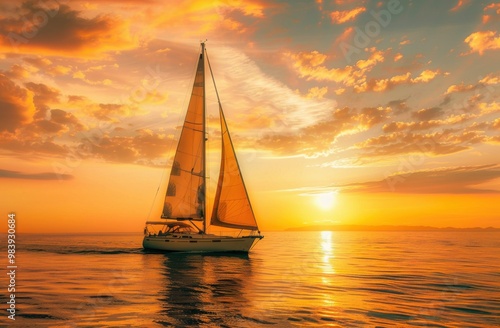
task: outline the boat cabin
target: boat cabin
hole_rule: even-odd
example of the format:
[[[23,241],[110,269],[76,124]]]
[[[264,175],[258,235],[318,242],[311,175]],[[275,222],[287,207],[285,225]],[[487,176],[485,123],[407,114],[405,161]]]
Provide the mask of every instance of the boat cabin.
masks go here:
[[[146,226],[145,234],[149,236],[154,236],[158,235],[159,236],[173,234],[196,234],[197,232],[193,227],[193,226],[184,222],[147,222],[147,226],[150,225],[159,225],[164,226],[157,233],[150,231]]]

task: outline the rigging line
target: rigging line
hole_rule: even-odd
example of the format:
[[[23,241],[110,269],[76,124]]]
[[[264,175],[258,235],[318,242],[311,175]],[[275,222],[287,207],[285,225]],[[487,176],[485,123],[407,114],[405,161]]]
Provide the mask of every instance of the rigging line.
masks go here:
[[[164,179],[165,174],[166,170],[166,166],[162,171],[162,174],[160,180],[160,184],[159,182],[154,198],[153,196],[153,201],[150,207],[150,209],[148,213],[147,218],[148,220],[151,216],[151,214],[153,210],[154,206],[158,196],[160,188]],[[163,213],[163,208],[162,211]]]
[[[217,87],[216,85],[214,75],[211,66],[208,56],[207,50],[205,48],[205,52],[207,61],[209,67],[210,73],[213,83],[219,106],[221,106],[221,103]]]

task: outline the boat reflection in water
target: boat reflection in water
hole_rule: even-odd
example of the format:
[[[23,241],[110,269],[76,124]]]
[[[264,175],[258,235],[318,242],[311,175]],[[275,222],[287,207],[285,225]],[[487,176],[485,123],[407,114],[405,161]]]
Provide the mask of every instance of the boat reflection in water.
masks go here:
[[[172,253],[165,256],[163,273],[165,288],[158,295],[158,300],[162,307],[157,322],[167,326],[199,326],[244,327],[264,323],[257,317],[252,316],[256,314],[255,309],[249,308],[252,287],[253,265],[252,259],[245,253],[213,254],[208,255],[183,253]]]

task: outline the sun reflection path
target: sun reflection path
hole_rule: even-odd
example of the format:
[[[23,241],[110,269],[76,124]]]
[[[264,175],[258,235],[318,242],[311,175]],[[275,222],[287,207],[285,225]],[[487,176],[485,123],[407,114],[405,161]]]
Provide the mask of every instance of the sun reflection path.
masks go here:
[[[335,271],[331,262],[331,259],[335,258],[334,257],[333,251],[334,251],[333,247],[332,238],[332,232],[330,231],[322,231],[321,234],[321,248],[323,256],[322,259],[323,266],[322,264],[323,273],[328,274],[333,274],[336,272]]]
[[[322,277],[321,279],[323,284],[327,286],[332,286],[332,277],[336,272],[333,265],[334,253],[334,247],[332,241],[332,231],[321,231],[321,242],[322,260],[321,267]],[[323,301],[326,306],[333,306],[335,303],[334,296],[330,293],[323,293]]]

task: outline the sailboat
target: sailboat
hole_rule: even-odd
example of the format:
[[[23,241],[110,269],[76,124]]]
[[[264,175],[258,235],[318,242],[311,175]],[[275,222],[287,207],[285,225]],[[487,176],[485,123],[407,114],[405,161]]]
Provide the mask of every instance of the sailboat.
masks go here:
[[[202,43],[190,100],[171,169],[167,187],[161,216],[158,221],[147,221],[144,231],[143,248],[152,250],[190,252],[247,252],[263,237],[259,230],[240,169],[223,111],[212,70],[206,53],[205,42]],[[206,127],[205,60],[208,66],[218,100],[221,131],[221,161],[218,181],[209,222],[207,219],[207,187],[206,152],[207,134]],[[209,233],[207,229],[215,226],[238,234],[222,233]]]

